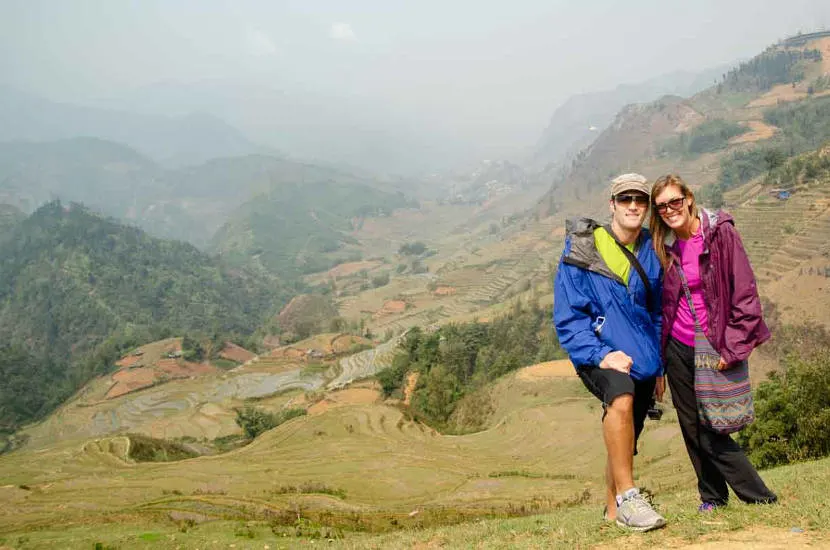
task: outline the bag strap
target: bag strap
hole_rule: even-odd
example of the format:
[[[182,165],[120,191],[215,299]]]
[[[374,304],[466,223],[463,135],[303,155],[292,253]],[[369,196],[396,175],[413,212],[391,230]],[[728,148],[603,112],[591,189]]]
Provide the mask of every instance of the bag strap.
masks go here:
[[[690,289],[684,272],[679,262],[675,263],[678,272],[691,313],[695,323],[695,328],[696,332],[703,332],[702,327],[698,319],[695,309]]]
[[[652,298],[652,289],[648,278],[644,269],[634,253],[633,253],[623,244],[619,241],[613,232],[610,227],[604,227],[606,231],[614,240],[623,253],[628,259],[631,265],[638,273],[644,285],[646,294],[646,308],[651,314]]]

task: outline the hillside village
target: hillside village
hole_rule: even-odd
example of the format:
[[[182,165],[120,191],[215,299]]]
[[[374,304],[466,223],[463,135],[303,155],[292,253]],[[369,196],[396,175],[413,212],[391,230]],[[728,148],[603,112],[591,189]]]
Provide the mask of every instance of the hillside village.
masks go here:
[[[648,421],[637,460],[637,485],[648,489],[673,523],[662,532],[631,536],[599,524],[604,450],[596,428],[600,405],[585,392],[551,328],[552,280],[563,245],[565,219],[575,215],[605,215],[609,175],[636,169],[652,180],[668,171],[682,173],[706,206],[731,212],[758,278],[774,340],[755,352],[750,362],[755,390],[796,399],[796,377],[786,386],[789,369],[808,384],[822,384],[830,337],[830,30],[789,37],[724,73],[713,84],[686,97],[668,96],[626,106],[581,149],[553,154],[552,138],[540,144],[531,164],[494,160],[439,176],[441,183],[416,196],[417,185],[263,154],[170,169],[125,147],[97,144],[85,160],[73,160],[85,144],[73,139],[49,146],[0,144],[0,228],[1,331],[8,341],[2,370],[8,382],[0,400],[0,548],[278,548],[325,542],[331,548],[539,547],[820,547],[830,544],[825,497],[830,470],[817,445],[789,449],[767,474],[783,503],[759,511],[737,504],[701,524],[688,516],[695,480],[671,406],[661,421]],[[76,197],[26,208],[53,193],[68,198],[68,182],[87,181]],[[179,191],[159,190],[158,181],[179,178],[189,183]],[[222,197],[225,173],[246,196]],[[757,394],[760,406],[776,407],[775,396]],[[751,458],[761,460],[769,449],[758,446]]]

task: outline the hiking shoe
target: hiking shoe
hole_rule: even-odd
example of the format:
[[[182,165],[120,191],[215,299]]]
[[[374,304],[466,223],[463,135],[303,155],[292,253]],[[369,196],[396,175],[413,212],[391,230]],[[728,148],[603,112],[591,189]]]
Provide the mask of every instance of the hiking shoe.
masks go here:
[[[698,513],[709,513],[715,511],[718,507],[718,505],[712,502],[702,502],[698,508]]]
[[[618,505],[616,524],[620,527],[634,531],[644,532],[663,527],[666,523],[665,519],[657,513],[644,497],[640,493],[636,488],[632,488],[624,493],[621,501]]]

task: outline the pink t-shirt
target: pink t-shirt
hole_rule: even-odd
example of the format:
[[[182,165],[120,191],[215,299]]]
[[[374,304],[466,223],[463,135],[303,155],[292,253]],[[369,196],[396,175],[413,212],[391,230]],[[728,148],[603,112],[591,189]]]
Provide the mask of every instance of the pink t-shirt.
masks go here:
[[[696,314],[704,332],[708,334],[708,318],[705,305],[699,268],[699,258],[704,249],[703,231],[699,231],[687,240],[676,239],[675,249],[681,260],[681,264],[691,292]],[[673,324],[671,333],[674,338],[687,345],[694,346],[695,323],[685,293],[681,291],[679,306],[675,320]]]

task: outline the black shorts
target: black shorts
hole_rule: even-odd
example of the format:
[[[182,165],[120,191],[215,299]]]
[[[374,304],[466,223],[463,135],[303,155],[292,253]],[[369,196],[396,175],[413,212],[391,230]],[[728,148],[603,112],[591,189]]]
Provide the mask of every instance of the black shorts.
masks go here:
[[[613,369],[603,369],[592,366],[581,366],[577,368],[577,372],[587,389],[603,403],[603,414],[602,419],[604,420],[607,406],[612,403],[615,398],[621,395],[630,394],[634,396],[633,407],[633,417],[635,441],[635,455],[636,453],[636,443],[643,429],[648,410],[652,402],[656,382],[655,378],[639,381],[624,373]]]

